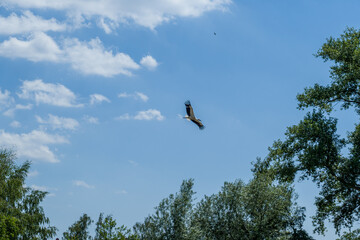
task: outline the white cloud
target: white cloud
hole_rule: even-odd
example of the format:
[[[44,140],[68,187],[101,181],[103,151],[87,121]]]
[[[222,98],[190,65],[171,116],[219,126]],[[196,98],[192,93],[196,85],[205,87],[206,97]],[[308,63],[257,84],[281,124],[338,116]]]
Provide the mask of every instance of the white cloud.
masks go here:
[[[125,195],[129,193],[125,190],[121,190],[119,191],[115,191],[116,194],[120,194]]]
[[[131,118],[131,116],[127,113],[126,113],[114,119],[119,120],[130,120]]]
[[[127,113],[124,114],[114,119],[119,120],[132,120],[130,119],[139,120],[154,120],[161,121],[165,119],[165,118],[161,113],[159,110],[153,109],[148,109],[150,110],[143,111],[139,111],[135,116],[131,116]]]
[[[3,115],[9,117],[13,117],[15,113],[15,111],[20,110],[31,110],[33,106],[32,104],[23,105],[21,104],[16,104],[15,107],[9,109],[3,113]]]
[[[44,61],[59,62],[62,53],[60,49],[54,40],[50,37],[44,33],[40,32],[35,32],[37,33],[32,34],[25,40],[20,40],[14,37],[10,37],[9,40],[6,40],[0,43],[0,56],[11,58],[24,58],[34,62]]]
[[[116,23],[126,22],[131,22],[152,29],[163,23],[179,17],[198,17],[206,12],[216,10],[225,10],[227,6],[231,3],[231,0],[165,0],[151,0],[95,0],[91,1],[85,0],[53,0],[49,1],[39,0],[34,0],[30,1],[26,0],[3,0],[2,2],[8,6],[18,6],[24,8],[51,9],[61,10],[66,12],[71,15],[76,15],[78,19],[82,16],[89,17],[95,17],[108,19]]]
[[[147,102],[149,98],[148,96],[143,93],[139,92],[136,92],[132,94],[129,94],[125,92],[123,93],[118,94],[118,97],[121,98],[132,98],[136,100],[141,100],[145,102]]]
[[[49,114],[47,120],[40,118],[42,117],[36,116],[37,121],[42,124],[47,124],[53,128],[51,129],[67,129],[74,130],[79,126],[79,122],[77,120],[70,118],[60,117]]]
[[[37,32],[42,31],[42,32],[49,31],[62,31],[66,30],[66,25],[58,23],[54,18],[47,20],[44,19],[39,16],[35,16],[32,12],[28,11],[24,11],[22,16],[19,16],[14,13],[7,17],[0,17],[0,34],[8,35],[17,34]]]
[[[50,193],[50,191],[57,191],[57,188],[48,187],[44,186],[32,185],[31,186],[32,189],[44,192],[48,192],[47,196],[50,197],[54,197],[55,195],[54,193]]]
[[[76,104],[76,97],[74,93],[63,85],[59,84],[45,83],[40,79],[36,79],[38,80],[28,81],[29,80],[24,81],[21,87],[21,93],[18,94],[19,97],[23,99],[32,99],[38,104],[42,103],[56,106],[67,107],[80,107],[84,105],[80,104]]]
[[[21,123],[17,121],[12,121],[10,124],[11,127],[16,128],[17,128],[21,127]]]
[[[48,145],[53,144],[59,144],[68,143],[68,140],[62,136],[49,134],[43,131],[35,130],[29,133],[18,134],[12,133],[8,133],[3,130],[0,130],[0,145],[6,145],[15,146],[19,157],[23,157],[46,162],[54,163],[59,162],[54,153],[50,149]]]
[[[138,163],[132,160],[129,160],[128,162],[135,167],[138,166]]]
[[[135,96],[145,102],[147,102],[149,98],[148,96],[140,92],[135,92]]]
[[[31,188],[35,189],[33,190],[46,191],[53,190],[57,191],[57,188],[42,186],[35,185],[31,185]]]
[[[112,33],[112,31],[116,29],[119,25],[118,23],[107,19],[101,18],[97,21],[97,25],[104,30],[106,34],[108,34]]]
[[[164,116],[162,116],[160,111],[155,109],[148,109],[150,110],[142,111],[138,112],[134,117],[135,120],[155,120],[153,119],[160,121],[164,120]]]
[[[130,56],[124,53],[114,53],[110,50],[105,49],[101,41],[97,38],[93,39],[88,42],[82,42],[75,38],[64,40],[62,48],[49,36],[42,32],[38,32],[29,36],[27,39],[23,40],[13,37],[0,43],[0,56],[11,58],[23,58],[33,62],[46,61],[61,63],[66,63],[70,64],[72,68],[84,74],[90,74],[111,77],[120,74],[131,76],[132,72],[130,71],[139,69],[140,67]]]
[[[135,70],[141,67],[136,63],[133,60],[129,55],[123,53],[119,53],[113,54],[113,52],[105,50],[100,40],[97,38],[91,40],[88,42],[81,42],[76,39],[68,39],[65,41],[64,48],[65,61],[70,62],[73,68],[85,74],[92,74],[99,75],[107,77],[111,77],[115,75],[121,74],[128,75],[128,76],[132,75],[131,70]]]
[[[125,98],[132,97],[132,94],[128,94],[126,92],[118,94],[118,97],[121,98]]]
[[[158,65],[157,61],[152,57],[153,56],[148,55],[144,57],[143,57],[140,62],[140,64],[149,69],[150,70],[154,70]]]
[[[100,94],[93,94],[91,95],[90,96],[90,103],[91,105],[103,102],[103,101],[111,103],[110,102],[110,100],[106,97]]]
[[[95,188],[95,186],[87,184],[85,181],[79,180],[74,180],[73,183],[76,187],[77,186],[82,187],[90,189]]]
[[[33,177],[38,176],[39,172],[36,170],[28,172],[27,177]]]
[[[47,187],[43,186],[31,185],[31,189],[32,188],[35,190],[43,191],[47,191]]]
[[[11,104],[14,100],[13,99],[10,95],[10,92],[8,90],[4,90],[4,91],[3,93],[1,89],[0,90],[0,109],[4,108],[2,107],[7,107],[11,105]]]
[[[90,123],[94,124],[98,124],[99,122],[98,118],[90,116],[85,115],[83,118],[84,118],[84,120]]]

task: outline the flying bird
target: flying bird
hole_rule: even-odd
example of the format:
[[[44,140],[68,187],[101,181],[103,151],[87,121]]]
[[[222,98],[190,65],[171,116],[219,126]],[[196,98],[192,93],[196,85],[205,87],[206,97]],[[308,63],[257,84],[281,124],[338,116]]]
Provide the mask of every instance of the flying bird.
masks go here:
[[[203,130],[205,128],[200,119],[197,119],[194,114],[193,109],[189,100],[188,99],[185,103],[186,108],[187,116],[183,117],[186,119],[195,123],[199,128],[199,129]]]

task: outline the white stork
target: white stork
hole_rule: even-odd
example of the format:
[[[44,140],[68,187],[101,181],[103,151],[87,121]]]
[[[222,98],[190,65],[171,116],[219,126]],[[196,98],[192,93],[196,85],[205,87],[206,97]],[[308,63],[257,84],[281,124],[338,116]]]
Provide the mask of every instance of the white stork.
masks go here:
[[[197,119],[194,114],[193,109],[189,100],[188,99],[185,103],[186,108],[187,116],[183,117],[184,118],[195,123],[199,128],[199,129],[203,130],[205,128],[200,119]]]

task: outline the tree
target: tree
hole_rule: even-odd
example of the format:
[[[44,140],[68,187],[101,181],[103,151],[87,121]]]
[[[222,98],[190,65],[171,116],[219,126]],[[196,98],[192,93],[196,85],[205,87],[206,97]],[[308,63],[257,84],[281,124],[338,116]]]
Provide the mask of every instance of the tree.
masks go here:
[[[104,220],[102,212],[99,217],[98,221],[96,224],[96,235],[94,239],[95,240],[136,240],[138,239],[136,235],[131,234],[131,230],[127,228],[123,225],[119,227],[116,227],[116,222],[112,217],[111,215],[106,216]]]
[[[336,240],[360,240],[360,229],[356,229],[356,230],[348,232],[346,232],[338,239]]]
[[[92,222],[91,218],[86,214],[83,214],[78,221],[69,227],[68,231],[63,233],[63,240],[85,240],[89,239],[100,240],[138,240],[137,235],[131,234],[131,230],[127,228],[123,225],[119,227],[116,226],[117,224],[115,219],[110,215],[103,217],[103,213],[101,213],[98,220],[96,224],[95,236],[94,238],[89,235],[88,229]]]
[[[172,194],[167,198],[163,199],[160,203],[158,207],[155,208],[155,214],[149,216],[145,218],[144,223],[136,223],[134,227],[135,232],[141,239],[166,240],[176,239],[181,240],[199,239],[197,236],[197,229],[191,224],[191,220],[193,203],[193,195],[196,193],[192,190],[193,184],[193,179],[188,180],[184,180],[181,186],[180,191],[174,195]]]
[[[15,161],[16,157],[12,151],[4,149],[0,149],[0,240],[17,239],[44,239],[55,236],[56,228],[52,226],[49,226],[50,222],[49,218],[46,217],[43,208],[39,205],[45,197],[47,192],[35,190],[25,186],[25,180],[30,166],[30,162],[26,162],[21,165],[16,165]]]
[[[305,209],[297,206],[295,202],[295,196],[292,187],[287,184],[274,185],[272,177],[268,174],[257,174],[248,184],[244,184],[242,181],[238,180],[233,183],[225,182],[220,192],[207,197],[200,201],[195,212],[194,223],[198,225],[201,230],[202,235],[202,239],[216,239],[220,240],[231,239],[255,240],[259,239],[313,239],[301,228],[305,217],[304,213]],[[302,238],[295,238],[301,235],[302,233]]]
[[[299,208],[293,201],[295,196],[289,184],[273,185],[273,179],[269,175],[259,174],[249,184],[245,184],[240,180],[233,183],[225,183],[221,191],[217,194],[212,195],[203,199],[194,207],[193,200],[194,191],[192,190],[193,184],[193,179],[183,181],[179,193],[170,196],[161,201],[154,214],[147,217],[143,223],[137,223],[134,228],[140,239],[159,239],[163,240],[182,239],[210,240],[241,239],[257,240],[272,239],[297,239],[312,240],[302,228],[302,224],[304,220],[304,208]]]
[[[299,110],[310,107],[314,110],[308,113],[299,124],[288,128],[285,134],[285,140],[279,140],[274,142],[273,146],[269,148],[269,154],[263,163],[263,169],[272,169],[282,182],[293,182],[298,174],[301,180],[310,178],[321,188],[320,195],[315,201],[317,208],[316,214],[313,218],[316,232],[321,233],[325,232],[324,221],[328,219],[333,222],[335,228],[338,234],[342,227],[350,227],[360,218],[360,125],[357,124],[354,131],[349,133],[347,138],[341,138],[337,133],[337,119],[329,116],[334,109],[336,105],[340,103],[340,109],[344,110],[353,107],[358,114],[360,114],[360,31],[349,28],[337,39],[330,37],[318,52],[316,56],[335,63],[331,68],[330,72],[331,84],[324,86],[317,84],[310,88],[306,88],[304,93],[297,95]],[[344,151],[347,147],[349,151]]]
[[[299,109],[303,109],[307,107],[314,107],[323,109],[330,113],[334,108],[335,104],[340,103],[342,109],[347,109],[352,106],[360,113],[360,94],[359,90],[360,68],[360,31],[353,28],[347,28],[341,36],[337,39],[332,37],[328,38],[326,43],[322,47],[315,56],[320,57],[325,61],[331,61],[335,63],[334,65],[330,67],[330,77],[332,80],[331,85],[323,86],[316,84],[311,88],[305,88],[304,93],[298,95],[297,98],[299,102]]]
[[[88,231],[89,225],[93,222],[90,217],[86,214],[83,214],[78,221],[77,221],[72,225],[69,227],[68,231],[63,233],[63,239],[66,240],[84,240],[91,239],[91,236],[90,236]]]

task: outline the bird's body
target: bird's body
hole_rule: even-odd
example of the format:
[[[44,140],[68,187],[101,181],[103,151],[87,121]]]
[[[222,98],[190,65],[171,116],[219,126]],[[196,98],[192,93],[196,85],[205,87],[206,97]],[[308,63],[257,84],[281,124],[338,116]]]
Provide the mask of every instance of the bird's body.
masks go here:
[[[189,100],[185,102],[186,110],[187,114],[188,115],[184,117],[184,118],[195,123],[201,130],[205,128],[200,119],[197,119],[194,114],[193,109]]]

